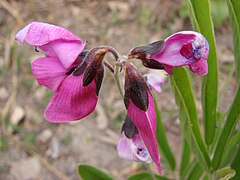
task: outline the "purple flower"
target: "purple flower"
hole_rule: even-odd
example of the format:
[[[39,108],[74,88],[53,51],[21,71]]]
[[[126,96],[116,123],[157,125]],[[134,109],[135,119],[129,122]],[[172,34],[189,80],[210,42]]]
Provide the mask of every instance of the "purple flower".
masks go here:
[[[140,137],[143,141],[152,159],[156,165],[160,174],[162,174],[162,170],[161,168],[159,156],[158,147],[156,139],[156,115],[153,97],[144,78],[137,70],[133,65],[128,62],[125,62],[125,91],[124,102],[127,109],[128,115],[131,120],[136,127]]]
[[[161,85],[163,85],[165,81],[166,80],[158,75],[150,74],[145,74],[143,75],[146,80],[148,85],[149,85],[151,89],[155,90],[157,93],[161,93],[162,92],[161,87]]]
[[[44,115],[47,120],[53,122],[67,122],[80,119],[88,115],[94,110],[97,103],[99,90],[100,90],[104,72],[102,62],[105,53],[109,51],[114,51],[108,47],[100,47],[94,48],[88,52],[87,51],[83,51],[85,44],[82,40],[64,28],[40,22],[33,22],[25,27],[17,33],[16,38],[19,42],[23,43],[25,41],[29,44],[35,46],[35,48],[39,48],[45,52],[45,56],[37,59],[32,62],[32,71],[39,84],[43,85],[54,91],[54,94],[47,107]]]
[[[144,66],[151,68],[160,69],[164,69],[167,73],[172,74],[173,67],[189,65],[191,72],[197,73],[201,76],[205,75],[208,71],[208,67],[207,60],[209,50],[209,46],[207,41],[203,35],[197,32],[189,31],[183,31],[174,34],[170,36],[163,41],[159,41],[152,43],[148,45],[140,46],[133,49],[129,54],[129,58],[136,58],[142,60]]]

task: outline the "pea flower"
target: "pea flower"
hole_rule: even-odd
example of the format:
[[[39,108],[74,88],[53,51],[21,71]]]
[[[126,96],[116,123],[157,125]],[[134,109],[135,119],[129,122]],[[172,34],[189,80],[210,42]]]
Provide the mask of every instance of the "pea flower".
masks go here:
[[[209,50],[209,46],[207,41],[203,35],[197,32],[189,31],[181,31],[170,36],[164,40],[157,41],[148,45],[139,46],[130,51],[129,58],[136,58],[142,60],[143,65],[149,68],[160,69],[164,69],[167,73],[172,74],[173,72],[173,67],[189,65],[191,72],[197,73],[201,76],[205,75],[208,71],[208,67],[207,60]]]
[[[16,34],[16,38],[21,44],[25,41],[29,44],[44,51],[46,56],[38,58],[31,63],[32,72],[39,84],[43,85],[54,91],[54,94],[47,106],[44,116],[48,121],[55,122],[67,122],[80,119],[88,115],[95,109],[98,99],[98,95],[102,82],[104,71],[102,64],[103,57],[108,51],[112,52],[117,59],[117,53],[110,47],[96,47],[88,51],[83,51],[85,46],[85,42],[64,28],[45,23],[37,22],[33,22],[25,27]]]
[[[125,157],[131,160],[137,159],[145,162],[149,162],[149,155],[156,165],[160,174],[162,174],[162,169],[160,163],[158,148],[156,137],[156,115],[153,97],[147,84],[144,78],[131,63],[125,62],[125,83],[124,90],[125,88],[124,102],[127,109],[128,116],[132,121],[137,130],[135,130],[133,134],[129,136],[124,127],[123,126],[123,131],[125,135],[122,139],[128,138],[130,140],[123,140],[122,144],[130,144],[132,148],[131,148],[133,155],[126,154]],[[118,149],[120,155],[122,148],[118,148]],[[144,145],[141,144],[141,139],[144,143]],[[130,146],[125,145],[126,148]],[[146,145],[147,151],[145,148]],[[128,153],[129,151],[124,152]]]

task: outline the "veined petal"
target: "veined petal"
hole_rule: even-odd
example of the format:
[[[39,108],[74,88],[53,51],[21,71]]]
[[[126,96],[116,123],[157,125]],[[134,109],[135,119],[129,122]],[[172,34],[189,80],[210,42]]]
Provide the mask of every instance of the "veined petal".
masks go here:
[[[145,74],[144,77],[145,77],[148,84],[152,89],[159,93],[161,93],[161,85],[165,82],[165,78],[158,76],[160,75],[149,74]]]
[[[158,62],[171,67],[190,65],[198,62],[202,62],[207,60],[209,50],[209,46],[207,41],[202,34],[196,32],[190,31],[184,31],[173,34],[165,40],[165,46],[160,52],[150,56],[150,58],[157,60]],[[198,66],[199,69],[204,69],[205,73],[200,72],[195,69],[196,70],[192,72],[199,72],[200,76],[207,73],[207,69],[206,62],[204,63],[199,63]]]
[[[60,40],[58,41],[54,41],[42,46],[39,46],[42,50],[46,52],[46,56],[49,57],[57,57],[63,65],[67,70],[76,60],[83,50],[85,45],[86,44],[78,41],[66,41]]]
[[[43,57],[35,60],[31,63],[32,71],[33,74],[37,80],[39,84],[43,85],[54,91],[56,91],[57,90],[59,86],[66,77],[65,72],[66,74],[66,70],[63,66],[59,61],[58,59],[49,57]]]
[[[158,148],[158,147],[156,139],[156,115],[154,103],[151,93],[148,94],[149,99],[149,103],[148,110],[145,112],[136,107],[132,101],[130,101],[128,109],[128,114],[137,128],[140,135],[149,152],[151,157],[155,163],[157,167],[160,174],[162,174],[162,169],[160,163]]]
[[[20,42],[23,43],[25,39],[25,41],[32,45],[39,46],[41,46],[49,43],[50,42],[57,40],[74,41],[82,41],[81,39],[67,30],[61,27],[54,25],[46,23],[38,22],[32,22],[19,31],[16,35],[16,39]]]
[[[117,146],[118,156],[124,159],[135,161],[145,162],[148,163],[152,162],[151,156],[150,156],[148,151],[141,140],[141,138],[139,134],[135,134],[133,138],[130,139],[126,137],[124,133],[122,133],[120,137]]]
[[[45,23],[39,22],[34,22],[30,24],[29,24],[21,30],[16,34],[16,39],[23,44],[24,40],[31,45],[36,46],[45,51],[47,57],[48,56],[53,57],[57,57],[62,63],[65,68],[69,68],[71,65],[77,58],[84,48],[85,44],[81,39],[67,30],[61,27]]]
[[[90,84],[88,86],[84,87],[82,85],[83,76],[77,76],[69,75],[69,76],[65,78],[58,90],[53,96],[50,101],[45,111],[45,117],[48,121],[53,122],[67,122],[77,120],[83,118],[89,114],[95,109],[97,102],[98,98],[96,94],[96,85],[94,81]]]

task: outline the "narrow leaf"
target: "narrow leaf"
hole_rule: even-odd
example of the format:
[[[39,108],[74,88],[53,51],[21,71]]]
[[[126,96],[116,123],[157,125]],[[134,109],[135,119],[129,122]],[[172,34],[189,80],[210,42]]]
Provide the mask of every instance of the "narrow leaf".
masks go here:
[[[240,10],[239,12],[240,5],[240,1],[238,0],[227,0],[229,12],[231,25],[232,29],[233,38],[234,46],[234,53],[235,59],[236,71],[238,83],[240,83]]]
[[[78,167],[78,172],[80,176],[81,176],[83,180],[95,180],[93,179],[102,180],[113,180],[113,178],[102,171],[101,170],[91,166],[87,165],[80,164]]]
[[[224,154],[224,156],[223,160],[221,164],[221,167],[223,167],[227,165],[233,160],[237,153],[240,149],[240,131],[239,131],[232,137],[231,138],[227,146],[227,148]]]
[[[192,87],[189,76],[186,70],[182,67],[177,67],[179,68],[174,68],[174,71],[172,76],[171,77],[171,82],[175,95],[176,101],[179,107],[180,113],[180,120],[183,125],[183,132],[185,137],[188,141],[188,144],[190,144],[193,152],[194,152],[200,164],[202,165],[203,169],[208,170],[210,166],[210,159],[205,145],[200,132],[199,123],[196,106],[192,89]],[[181,118],[182,116],[183,114],[186,118]]]
[[[203,171],[201,167],[198,163],[196,163],[189,175],[187,179],[190,180],[195,180],[200,179],[200,178],[203,173]]]
[[[152,180],[153,178],[151,174],[147,173],[138,173],[140,174],[135,174],[129,177],[128,176],[128,180]],[[163,176],[154,175],[156,180],[169,180],[169,179]]]
[[[209,0],[189,0],[190,14],[195,30],[201,32],[205,36],[208,41],[210,49],[209,53],[208,62],[208,74],[203,78],[202,89],[202,98],[203,116],[205,136],[205,140],[208,145],[211,145],[213,141],[215,135],[216,117],[217,98],[218,94],[218,67],[217,62],[216,45],[212,21],[210,11],[210,5]]]
[[[231,164],[231,168],[235,170],[236,174],[231,180],[239,180],[240,178],[240,165],[239,167],[240,163],[240,149],[239,149],[237,154],[235,158]]]
[[[220,166],[223,156],[223,154],[228,144],[227,142],[228,142],[237,123],[240,118],[240,87],[238,87],[237,93],[232,104],[228,113],[227,119],[219,139],[218,142],[214,155],[212,165],[214,170],[218,169],[219,165]]]
[[[182,151],[181,161],[180,170],[180,177],[183,178],[184,172],[184,170],[185,172],[190,162],[191,153],[189,144],[188,144],[186,139],[184,137],[184,141]]]
[[[154,97],[154,102],[156,113],[157,126],[156,129],[157,139],[160,152],[163,158],[168,165],[173,172],[176,166],[176,162],[173,154],[167,140],[165,128],[162,121],[161,116],[157,102],[155,96]]]

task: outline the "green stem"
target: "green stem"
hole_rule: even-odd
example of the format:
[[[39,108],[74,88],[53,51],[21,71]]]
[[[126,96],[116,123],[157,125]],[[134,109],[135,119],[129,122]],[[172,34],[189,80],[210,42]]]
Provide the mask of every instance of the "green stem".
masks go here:
[[[117,63],[115,66],[114,75],[114,77],[115,83],[122,98],[124,99],[123,88],[121,81],[119,77],[120,75],[119,76],[120,67]]]

